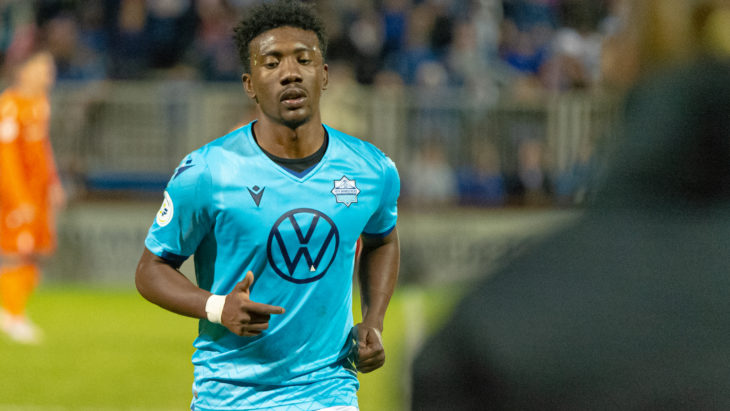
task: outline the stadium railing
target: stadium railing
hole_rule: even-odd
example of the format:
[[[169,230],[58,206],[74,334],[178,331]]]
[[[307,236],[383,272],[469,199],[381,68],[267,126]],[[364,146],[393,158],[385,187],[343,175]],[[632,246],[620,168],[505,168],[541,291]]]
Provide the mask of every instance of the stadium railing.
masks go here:
[[[420,186],[410,180],[420,167],[436,167],[456,181],[466,175],[497,174],[503,181],[505,196],[529,186],[526,175],[539,169],[546,194],[573,197],[587,183],[574,174],[586,163],[600,161],[605,142],[613,139],[617,116],[616,99],[598,93],[576,92],[553,94],[537,101],[526,102],[505,98],[481,99],[465,89],[415,89],[369,88],[356,85],[338,86],[337,94],[324,94],[322,105],[324,121],[337,128],[373,142],[396,161],[403,178],[404,196],[419,197],[411,188]],[[238,84],[218,84],[177,81],[127,82],[88,84],[61,83],[53,92],[52,139],[61,171],[67,181],[82,193],[125,191],[133,196],[161,190],[175,167],[185,154],[253,119],[253,107]],[[457,201],[458,190],[447,191],[445,201]]]

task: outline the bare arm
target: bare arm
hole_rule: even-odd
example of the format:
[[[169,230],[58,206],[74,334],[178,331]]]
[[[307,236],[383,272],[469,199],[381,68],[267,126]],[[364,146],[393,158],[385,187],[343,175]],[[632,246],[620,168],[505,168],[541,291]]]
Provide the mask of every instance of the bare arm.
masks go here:
[[[206,301],[213,294],[196,286],[167,261],[145,249],[138,265],[135,277],[136,286],[141,295],[149,301],[175,313],[195,318],[206,319],[207,315],[205,309]],[[253,336],[259,334],[268,327],[268,322],[271,314],[284,314],[284,308],[255,302],[250,299],[250,287],[254,281],[254,275],[250,270],[226,297],[221,320],[221,324],[237,335],[246,336]]]
[[[161,307],[178,314],[201,319],[208,318],[205,309],[206,302],[211,293],[198,287],[167,261],[145,249],[137,267],[135,279],[137,289],[144,298]]]
[[[358,326],[358,346],[359,356],[358,369],[363,372],[369,372],[381,367],[385,360],[385,355],[381,336],[385,314],[396,284],[399,270],[400,253],[397,229],[394,229],[390,234],[382,238],[375,238],[363,237],[363,246],[359,269],[359,278],[363,321]]]

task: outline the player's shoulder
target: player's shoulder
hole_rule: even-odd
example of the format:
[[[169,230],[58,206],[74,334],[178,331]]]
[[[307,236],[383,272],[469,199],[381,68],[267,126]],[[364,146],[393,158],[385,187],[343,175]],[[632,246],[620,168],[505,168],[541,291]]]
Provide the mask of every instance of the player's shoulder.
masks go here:
[[[191,159],[212,164],[218,161],[219,157],[228,155],[232,152],[240,152],[244,144],[243,143],[247,133],[250,132],[250,124],[249,124],[230,131],[224,135],[213,140],[203,145],[186,156],[185,160]]]
[[[378,164],[385,162],[385,163],[392,162],[388,156],[385,153],[372,143],[350,135],[326,125],[324,126],[330,137],[331,141],[337,141],[341,146],[364,159],[364,160]]]
[[[233,130],[224,135],[213,140],[186,155],[175,170],[171,181],[175,180],[180,176],[184,182],[189,183],[199,181],[202,176],[210,180],[217,171],[226,171],[220,169],[225,168],[232,153],[240,153],[242,150],[243,142],[246,134],[250,128],[250,124]]]
[[[250,133],[251,127],[251,123],[236,128],[221,136],[209,142],[193,152],[198,156],[211,157],[227,152],[234,151],[239,151],[243,148],[244,144],[242,144]]]

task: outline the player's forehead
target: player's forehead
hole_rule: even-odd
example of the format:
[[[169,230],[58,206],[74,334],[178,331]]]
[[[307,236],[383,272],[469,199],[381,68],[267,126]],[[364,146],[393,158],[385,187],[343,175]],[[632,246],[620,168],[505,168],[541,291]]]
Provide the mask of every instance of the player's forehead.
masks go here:
[[[255,55],[282,54],[296,52],[302,50],[317,51],[321,52],[319,45],[319,40],[315,32],[291,26],[284,26],[265,31],[254,38],[250,44],[250,51]]]

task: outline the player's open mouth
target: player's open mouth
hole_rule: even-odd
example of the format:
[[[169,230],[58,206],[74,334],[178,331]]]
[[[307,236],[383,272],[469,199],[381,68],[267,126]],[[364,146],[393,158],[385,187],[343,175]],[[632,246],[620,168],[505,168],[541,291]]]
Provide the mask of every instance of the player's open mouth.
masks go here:
[[[304,102],[306,98],[306,93],[304,90],[297,88],[292,88],[283,92],[281,96],[280,100],[284,105],[288,107],[293,108],[301,106]]]

